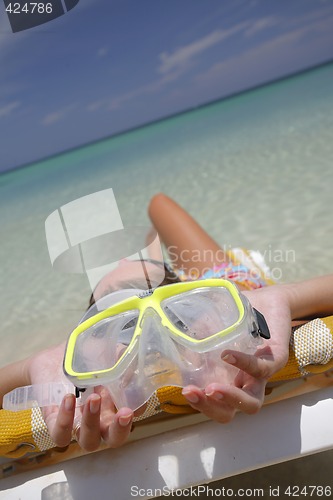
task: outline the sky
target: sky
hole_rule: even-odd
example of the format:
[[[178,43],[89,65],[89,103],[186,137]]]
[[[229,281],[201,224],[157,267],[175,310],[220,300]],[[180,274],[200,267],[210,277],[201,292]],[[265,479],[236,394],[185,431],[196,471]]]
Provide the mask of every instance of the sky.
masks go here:
[[[167,116],[328,61],[333,59],[333,0],[82,0],[69,12],[45,24],[13,34],[5,10],[4,1],[0,0],[0,172],[5,171]]]

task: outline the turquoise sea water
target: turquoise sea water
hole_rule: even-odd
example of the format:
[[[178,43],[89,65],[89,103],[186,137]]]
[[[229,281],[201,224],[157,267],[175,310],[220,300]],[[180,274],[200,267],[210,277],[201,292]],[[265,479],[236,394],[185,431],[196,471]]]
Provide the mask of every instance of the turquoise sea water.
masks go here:
[[[49,259],[43,224],[48,215],[61,206],[77,198],[109,187],[113,188],[124,225],[148,224],[146,209],[150,196],[162,190],[185,207],[221,245],[242,246],[260,250],[275,273],[283,281],[292,281],[332,272],[333,223],[332,210],[333,164],[333,65],[328,65],[304,74],[275,83],[127,133],[92,144],[15,171],[0,175],[0,195],[1,231],[0,239],[1,315],[1,364],[20,358],[40,348],[65,339],[85,308],[90,290],[86,276],[63,274],[53,271]]]

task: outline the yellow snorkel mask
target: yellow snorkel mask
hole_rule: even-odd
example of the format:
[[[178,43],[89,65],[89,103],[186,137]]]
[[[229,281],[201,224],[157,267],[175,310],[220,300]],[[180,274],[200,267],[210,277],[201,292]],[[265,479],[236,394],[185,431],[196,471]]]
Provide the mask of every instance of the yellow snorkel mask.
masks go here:
[[[101,299],[89,309],[78,326],[69,337],[64,360],[64,372],[77,388],[83,389],[100,385],[107,386],[118,409],[125,406],[134,410],[142,406],[157,389],[166,386],[185,386],[191,384],[201,387],[215,381],[230,382],[235,373],[230,373],[233,367],[221,361],[221,352],[227,348],[253,353],[257,347],[262,329],[267,338],[268,329],[251,305],[231,281],[211,279],[191,282],[171,284],[148,291],[126,290],[115,292]]]
[[[234,378],[239,369],[221,361],[221,354],[226,348],[254,354],[262,336],[269,339],[269,331],[263,316],[251,306],[247,299],[230,280],[210,279],[191,282],[176,283],[149,290],[128,289],[114,292],[102,298],[92,305],[69,337],[64,358],[64,373],[77,389],[77,393],[99,385],[107,387],[117,408],[128,407],[135,410],[142,406],[159,389],[166,386],[183,387],[192,384],[202,388],[213,382],[222,381],[229,384]],[[12,393],[5,406],[9,409],[21,409],[29,407],[27,399],[35,399],[40,407],[59,403],[66,392],[73,392],[73,386],[44,385],[16,389],[16,404]],[[27,391],[18,396],[19,389]]]

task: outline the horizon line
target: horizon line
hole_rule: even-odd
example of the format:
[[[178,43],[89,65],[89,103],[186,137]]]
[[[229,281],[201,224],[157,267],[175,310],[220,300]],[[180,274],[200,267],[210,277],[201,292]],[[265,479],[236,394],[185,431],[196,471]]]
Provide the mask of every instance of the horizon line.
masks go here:
[[[114,138],[145,128],[163,121],[165,121],[187,113],[193,112],[205,107],[208,107],[219,102],[225,101],[259,89],[263,87],[273,85],[284,80],[295,78],[305,73],[307,73],[328,65],[333,64],[333,59],[328,60],[314,65],[285,75],[272,80],[268,80],[242,90],[202,103],[162,117],[137,125],[128,128],[103,137],[86,142],[49,155],[20,165],[14,166],[0,172],[0,175],[6,174],[29,167],[35,164],[40,163],[85,147]]]

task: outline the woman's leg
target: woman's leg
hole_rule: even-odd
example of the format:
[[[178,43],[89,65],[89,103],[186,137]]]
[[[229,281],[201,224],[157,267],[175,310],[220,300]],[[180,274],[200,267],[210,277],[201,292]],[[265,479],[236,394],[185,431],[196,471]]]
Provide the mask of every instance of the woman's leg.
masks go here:
[[[149,216],[168,252],[172,264],[175,268],[184,270],[184,272],[194,278],[198,278],[206,271],[221,263],[227,261],[227,257],[222,249],[185,210],[169,197],[161,193],[154,196],[151,200],[148,209]]]

